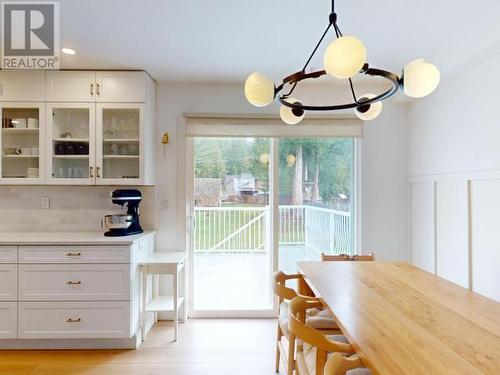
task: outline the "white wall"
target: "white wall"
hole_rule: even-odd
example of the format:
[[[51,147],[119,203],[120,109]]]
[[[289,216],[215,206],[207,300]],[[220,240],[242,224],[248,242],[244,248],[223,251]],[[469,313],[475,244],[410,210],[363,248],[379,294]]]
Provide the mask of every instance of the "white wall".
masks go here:
[[[494,299],[500,300],[500,240],[497,236],[500,205],[500,128],[498,120],[498,88],[500,84],[500,77],[495,73],[500,62],[500,53],[494,45],[490,50],[480,53],[481,58],[471,58],[467,64],[462,64],[459,74],[446,77],[433,95],[411,105],[409,110],[410,132],[410,144],[409,165],[411,186],[421,183],[434,184],[437,190],[435,205],[425,207],[425,214],[411,215],[415,220],[424,221],[437,220],[432,235],[434,239],[423,251],[436,259],[437,274]],[[415,230],[411,234],[412,238],[421,238],[423,234]],[[412,223],[412,228],[422,227],[423,223]],[[423,250],[412,248],[412,252]],[[417,203],[411,202],[412,207]]]
[[[377,259],[408,260],[407,159],[407,111],[404,105],[388,101],[381,116],[367,125],[362,145],[362,248],[376,252]],[[158,136],[168,131],[172,143],[158,150],[156,197],[157,202],[168,200],[169,208],[157,207],[156,220],[159,238],[158,243],[162,250],[185,249],[185,214],[186,210],[185,193],[185,138],[182,123],[183,113],[278,113],[278,107],[259,109],[254,108],[245,101],[241,84],[205,84],[158,84]],[[321,101],[328,101],[332,96],[332,91],[319,88]],[[334,90],[349,94],[346,86]],[[346,96],[336,100],[349,100]]]

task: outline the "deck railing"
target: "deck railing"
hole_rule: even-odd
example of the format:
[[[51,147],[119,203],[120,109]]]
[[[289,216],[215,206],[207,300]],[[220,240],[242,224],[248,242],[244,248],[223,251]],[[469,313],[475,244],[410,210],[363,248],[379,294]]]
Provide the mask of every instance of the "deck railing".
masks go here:
[[[195,231],[195,252],[257,252],[265,250],[270,227],[269,205],[265,207],[195,207],[196,226]],[[279,245],[302,245],[320,251],[335,253],[349,252],[352,248],[351,233],[351,220],[349,212],[304,205],[296,206],[284,205],[279,207],[280,230]]]

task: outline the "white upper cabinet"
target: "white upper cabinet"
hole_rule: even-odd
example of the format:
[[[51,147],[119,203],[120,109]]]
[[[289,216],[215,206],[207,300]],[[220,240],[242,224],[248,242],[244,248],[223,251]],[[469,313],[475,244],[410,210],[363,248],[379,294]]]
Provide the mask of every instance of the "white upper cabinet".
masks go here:
[[[155,83],[145,72],[129,71],[98,71],[0,72],[0,112],[2,116],[2,126],[0,130],[0,184],[115,185],[154,185],[155,125]]]
[[[0,101],[12,101],[27,102],[32,101],[36,102],[41,101],[45,101],[45,75],[43,71],[0,71]]]
[[[2,125],[0,133],[0,184],[18,185],[35,184],[44,184],[45,153],[45,103],[41,102],[0,102],[0,111],[2,119]]]
[[[96,102],[135,103],[144,103],[146,100],[146,74],[143,72],[135,72],[129,71],[125,72],[109,71],[104,71],[100,72],[96,72]]]
[[[46,100],[50,102],[94,102],[96,94],[95,73],[94,71],[51,71],[46,73]]]

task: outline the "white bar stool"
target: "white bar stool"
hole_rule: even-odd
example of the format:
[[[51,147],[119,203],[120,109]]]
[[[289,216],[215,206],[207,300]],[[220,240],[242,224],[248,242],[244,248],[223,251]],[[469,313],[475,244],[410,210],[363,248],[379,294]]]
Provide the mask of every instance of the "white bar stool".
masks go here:
[[[185,264],[186,252],[154,252],[145,259],[139,262],[141,269],[142,278],[141,286],[141,327],[142,341],[146,340],[146,312],[153,312],[155,315],[155,322],[157,321],[156,317],[158,312],[173,312],[174,320],[174,341],[177,341],[178,337],[179,309],[183,307],[184,312],[183,321],[185,321],[186,310],[184,293],[179,297],[179,289],[180,275],[182,270],[182,280],[185,288],[186,279]],[[152,300],[147,302],[147,275],[153,275],[155,280],[161,275],[173,275],[173,281],[172,287],[173,291],[172,296],[158,296],[158,282],[153,282]]]

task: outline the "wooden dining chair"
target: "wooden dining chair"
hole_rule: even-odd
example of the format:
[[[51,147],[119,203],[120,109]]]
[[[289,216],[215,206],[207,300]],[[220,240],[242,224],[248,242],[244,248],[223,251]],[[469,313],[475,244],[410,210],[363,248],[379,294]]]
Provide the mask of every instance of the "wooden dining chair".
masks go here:
[[[355,255],[351,256],[346,254],[335,255],[331,255],[323,253],[321,253],[321,261],[373,261],[375,260],[375,256],[373,253],[369,253],[364,255]]]
[[[299,296],[306,300],[313,302],[318,302],[317,298],[309,296],[302,296],[294,289],[287,286],[286,282],[292,280],[303,280],[302,274],[292,274],[288,275],[279,271],[274,274],[273,281],[273,289],[278,298],[279,304],[279,315],[277,327],[276,356],[276,372],[279,372],[280,361],[282,358],[286,374],[292,374],[295,367],[295,342],[291,343],[289,337],[289,301]],[[339,328],[335,320],[325,308],[319,303],[315,308],[309,309],[306,314],[306,323],[312,327],[331,333],[336,333],[340,332]]]
[[[326,363],[324,370],[324,375],[371,375],[372,373],[369,368],[364,367],[362,362],[359,357],[355,354],[349,357],[347,357],[340,353],[335,353],[329,357]]]
[[[340,334],[329,335],[306,324],[306,314],[307,310],[321,306],[321,301],[313,301],[300,297],[296,297],[290,302],[289,335],[289,341],[290,345],[297,343],[296,360],[296,369],[298,374],[303,375],[324,375],[324,371],[329,353],[342,353],[347,356],[355,352],[346,337]]]

